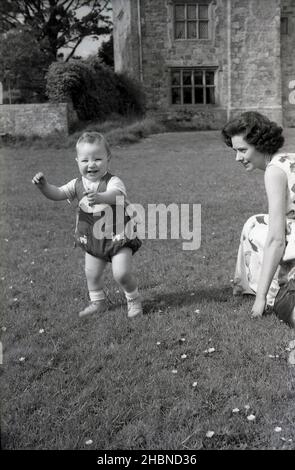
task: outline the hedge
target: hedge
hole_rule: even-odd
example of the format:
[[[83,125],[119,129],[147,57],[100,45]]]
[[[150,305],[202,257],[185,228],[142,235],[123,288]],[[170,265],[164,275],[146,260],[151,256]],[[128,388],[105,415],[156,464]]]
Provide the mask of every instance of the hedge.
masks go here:
[[[73,60],[69,62],[54,62],[49,68],[46,78],[47,81],[46,88],[47,95],[50,101],[57,102],[61,102],[72,101],[74,107],[80,120],[105,119],[110,113],[128,114],[132,113],[141,114],[144,112],[144,102],[143,93],[140,85],[124,75],[116,74],[108,67],[101,64],[97,58],[91,58],[85,61],[79,60]]]

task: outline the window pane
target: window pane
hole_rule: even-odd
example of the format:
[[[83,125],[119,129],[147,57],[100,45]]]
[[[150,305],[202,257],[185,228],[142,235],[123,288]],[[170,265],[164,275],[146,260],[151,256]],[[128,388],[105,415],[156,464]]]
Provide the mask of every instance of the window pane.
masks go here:
[[[206,87],[206,103],[209,104],[215,104],[215,98],[214,87]]]
[[[195,85],[202,85],[203,83],[203,75],[202,71],[195,71],[195,78],[194,76],[195,81]]]
[[[175,5],[175,19],[178,20],[183,20],[185,17],[185,6],[183,5]]]
[[[200,21],[199,24],[199,38],[202,39],[207,39],[208,37],[208,21]]]
[[[184,87],[186,88],[183,88],[183,94],[184,104],[192,104],[192,88],[188,87]]]
[[[199,103],[203,104],[203,88],[196,87],[195,90],[195,103]]]
[[[206,84],[209,85],[214,85],[214,72],[208,71],[207,71],[205,73],[206,80]]]
[[[177,72],[173,72],[172,74],[171,81],[172,85],[176,85],[180,86],[180,73],[178,70]]]
[[[199,5],[199,19],[208,19],[208,6],[206,5]]]
[[[185,37],[185,23],[183,22],[176,22],[175,25],[175,38],[178,39],[184,39]]]
[[[192,79],[191,71],[184,71],[183,74],[183,85],[192,85],[192,82],[191,77]]]
[[[181,92],[180,88],[172,88],[172,104],[181,104]]]
[[[203,104],[201,105],[216,105],[215,88],[214,82],[215,78],[215,74],[214,70],[189,68],[185,68],[180,69],[180,68],[171,69],[171,104],[180,105]]]
[[[191,39],[192,38],[196,38],[197,36],[196,22],[188,22],[187,27],[187,37]]]
[[[196,5],[187,5],[187,19],[193,20],[191,19],[196,19],[196,14],[197,8],[196,10]]]

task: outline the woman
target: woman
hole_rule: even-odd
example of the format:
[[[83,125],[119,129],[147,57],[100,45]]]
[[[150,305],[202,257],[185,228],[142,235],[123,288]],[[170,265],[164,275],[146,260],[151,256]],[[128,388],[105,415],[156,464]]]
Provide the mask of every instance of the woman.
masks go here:
[[[290,325],[295,327],[295,154],[278,153],[284,142],[282,128],[258,112],[245,112],[239,117],[228,122],[222,131],[223,141],[236,152],[236,161],[240,162],[248,173],[258,168],[266,173],[264,179],[268,202],[268,214],[261,214],[250,217],[243,227],[238,254],[234,283],[234,294],[255,294],[256,298],[251,312],[254,317],[261,316],[268,306],[273,307],[278,316]]]

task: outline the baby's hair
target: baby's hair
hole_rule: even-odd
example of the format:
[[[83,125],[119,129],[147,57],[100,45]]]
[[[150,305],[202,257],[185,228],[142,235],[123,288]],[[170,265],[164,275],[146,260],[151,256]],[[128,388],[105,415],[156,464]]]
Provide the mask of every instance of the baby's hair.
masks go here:
[[[82,143],[88,143],[92,144],[94,143],[103,144],[106,150],[108,159],[109,158],[111,158],[111,151],[108,143],[103,134],[100,133],[96,131],[85,131],[79,138],[76,144],[76,149],[78,149],[78,146]]]
[[[283,129],[274,122],[269,120],[266,116],[254,111],[249,111],[242,114],[238,117],[228,122],[222,130],[222,136],[225,143],[230,147],[232,147],[232,143],[231,138],[240,134],[244,135],[244,138],[247,143],[253,145],[257,151],[271,155],[275,154],[284,144]]]

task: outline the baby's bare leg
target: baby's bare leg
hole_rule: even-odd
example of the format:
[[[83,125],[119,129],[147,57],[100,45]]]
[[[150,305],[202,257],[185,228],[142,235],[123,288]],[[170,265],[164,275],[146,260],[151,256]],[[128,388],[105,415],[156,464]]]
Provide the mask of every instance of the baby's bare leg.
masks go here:
[[[103,277],[102,277],[104,269],[106,265],[106,261],[99,258],[93,256],[88,253],[85,253],[85,271],[87,282],[89,292],[94,291],[101,290],[103,287]]]
[[[113,276],[115,280],[125,291],[129,293],[134,291],[137,287],[137,283],[132,273],[132,250],[129,248],[122,248],[112,259],[112,266]]]
[[[136,279],[132,274],[132,250],[126,247],[121,249],[112,259],[112,266],[113,274],[114,278],[119,285],[123,288],[127,300],[128,312],[128,317],[130,318],[134,317],[142,312],[142,305],[140,296],[138,291]]]
[[[103,272],[107,261],[102,260],[91,255],[85,252],[85,271],[89,293],[90,300],[90,304],[83,310],[79,312],[79,318],[84,317],[90,314],[96,313],[100,313],[106,310],[105,295],[103,289]]]

